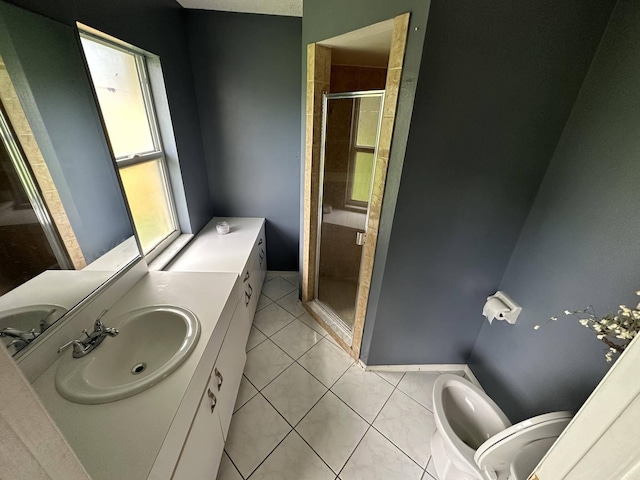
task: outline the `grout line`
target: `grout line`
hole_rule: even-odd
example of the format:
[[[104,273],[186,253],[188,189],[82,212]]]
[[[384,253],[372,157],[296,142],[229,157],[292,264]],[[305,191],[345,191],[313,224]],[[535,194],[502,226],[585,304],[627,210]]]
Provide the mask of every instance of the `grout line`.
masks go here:
[[[368,370],[370,371],[365,370],[365,372],[370,372],[374,373],[384,380],[388,383],[395,387],[396,389],[404,377],[406,373],[407,372],[402,372],[402,376],[401,377],[395,385],[385,378],[378,373],[378,371]],[[389,373],[397,373],[395,372],[386,372]]]
[[[362,442],[368,432],[372,427],[369,423],[368,426],[364,434],[358,442],[353,450],[337,474],[339,478],[339,476],[343,471],[346,466],[349,462],[353,455],[356,451]]]
[[[294,430],[292,428],[277,444],[265,457],[251,472],[245,479],[246,480],[247,480],[259,469],[261,465],[265,463],[266,461],[284,441]],[[263,396],[263,397],[268,403],[268,400]],[[276,410],[276,411],[281,417],[280,413]],[[275,409],[273,406],[271,407]]]
[[[226,449],[223,449],[223,455],[226,455],[229,460],[233,466],[240,477],[244,480],[244,477],[240,472],[238,468],[235,464],[231,458],[231,456],[227,453]]]
[[[266,337],[263,339],[255,345],[250,348],[250,349],[245,351],[246,354],[250,352],[250,351],[254,349],[270,337],[265,336],[263,332],[262,332],[256,327],[252,324],[252,328],[256,328],[257,331],[264,336]],[[246,345],[245,348],[246,350]]]

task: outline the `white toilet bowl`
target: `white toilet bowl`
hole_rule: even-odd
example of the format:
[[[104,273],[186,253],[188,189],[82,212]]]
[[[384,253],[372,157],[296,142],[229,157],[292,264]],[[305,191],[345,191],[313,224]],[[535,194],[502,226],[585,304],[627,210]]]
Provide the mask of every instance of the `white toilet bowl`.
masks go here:
[[[572,418],[571,412],[556,412],[529,419],[512,426],[505,414],[482,390],[463,378],[452,374],[445,374],[438,377],[434,383],[433,400],[436,428],[431,441],[431,452],[439,480],[516,480],[525,479]]]

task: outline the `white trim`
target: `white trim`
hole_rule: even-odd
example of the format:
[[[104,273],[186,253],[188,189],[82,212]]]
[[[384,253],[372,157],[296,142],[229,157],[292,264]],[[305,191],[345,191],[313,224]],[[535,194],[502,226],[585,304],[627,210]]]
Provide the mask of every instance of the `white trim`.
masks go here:
[[[419,371],[426,372],[439,372],[443,373],[452,372],[462,372],[466,379],[484,391],[477,378],[467,364],[425,364],[403,365],[374,365],[368,366],[361,360],[359,360],[358,365],[366,371],[379,372],[415,372]]]
[[[461,372],[465,372],[467,365],[463,364],[419,364],[417,365],[375,365],[369,366],[365,365],[365,370],[370,371],[404,372],[409,371],[422,371],[429,372],[433,371],[446,372],[456,371]]]
[[[464,370],[465,376],[467,379],[484,391],[484,390],[477,378],[472,371],[468,365],[466,365]]]
[[[190,234],[180,234],[167,246],[150,262],[148,264],[149,271],[161,271],[184,249],[196,235]]]

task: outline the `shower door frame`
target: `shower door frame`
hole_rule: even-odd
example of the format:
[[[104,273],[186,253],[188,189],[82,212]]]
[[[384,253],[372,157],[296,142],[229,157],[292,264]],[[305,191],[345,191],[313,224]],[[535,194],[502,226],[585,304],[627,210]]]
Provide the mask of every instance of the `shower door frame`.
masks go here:
[[[320,311],[324,314],[325,320],[332,328],[350,347],[353,342],[353,334],[355,327],[355,317],[353,327],[349,328],[342,318],[327,304],[319,298],[320,256],[322,236],[324,185],[324,175],[326,148],[326,137],[328,114],[328,104],[330,100],[367,98],[372,97],[380,97],[380,103],[375,142],[371,177],[365,219],[364,233],[366,238],[369,220],[371,197],[373,191],[374,177],[377,162],[378,148],[382,123],[385,94],[385,90],[374,90],[333,93],[322,92],[322,111],[320,157],[320,170],[318,199],[317,220],[316,258],[313,301]],[[364,251],[363,247],[360,257],[358,272],[358,283],[354,300],[354,317],[360,288],[360,277],[362,273],[361,269]],[[352,121],[350,135],[352,138],[358,127],[353,122],[353,106],[352,108]],[[351,173],[352,152],[350,148],[349,155],[348,179]],[[347,180],[347,190],[350,184]]]
[[[355,319],[351,345],[346,342],[328,325],[322,312],[314,302],[317,236],[317,221],[320,168],[322,93],[330,91],[331,62],[331,48],[319,43],[311,43],[307,45],[306,91],[303,196],[301,261],[301,299],[306,310],[353,359],[359,360],[372,276],[388,168],[398,101],[400,94],[405,52],[408,36],[410,13],[404,13],[393,18],[392,37],[384,91],[383,116],[374,173],[374,186],[369,207],[367,237],[363,249]]]

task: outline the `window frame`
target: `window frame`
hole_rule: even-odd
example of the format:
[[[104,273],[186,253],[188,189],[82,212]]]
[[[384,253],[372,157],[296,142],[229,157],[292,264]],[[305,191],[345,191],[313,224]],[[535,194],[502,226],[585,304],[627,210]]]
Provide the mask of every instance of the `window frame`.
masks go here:
[[[384,100],[384,90],[374,90],[372,91],[358,92],[360,95],[353,97],[351,129],[347,181],[347,187],[345,193],[345,208],[361,211],[367,211],[369,204],[374,178],[377,158],[377,146],[379,138]],[[380,97],[380,109],[377,128],[375,144],[373,146],[361,145],[357,144],[357,134],[360,112],[360,100],[366,97]],[[353,191],[355,180],[356,157],[359,152],[365,153],[369,153],[373,155],[369,193],[369,200],[363,201],[353,199]]]
[[[109,135],[95,88],[84,50],[80,39],[85,38],[89,40],[130,55],[135,59],[135,64],[154,150],[116,158],[110,140],[108,142],[113,162],[118,172],[118,180],[128,208],[131,222],[136,232],[136,239],[139,249],[148,264],[182,234],[179,224],[174,193],[171,184],[166,156],[159,125],[147,61],[152,55],[141,49],[95,30],[82,24],[78,24],[80,47],[85,60],[88,75],[101,118],[105,134],[108,140]],[[119,169],[156,161],[160,170],[171,222],[173,229],[165,238],[161,240],[145,254],[137,232],[137,228],[126,196],[126,192],[120,174]]]

